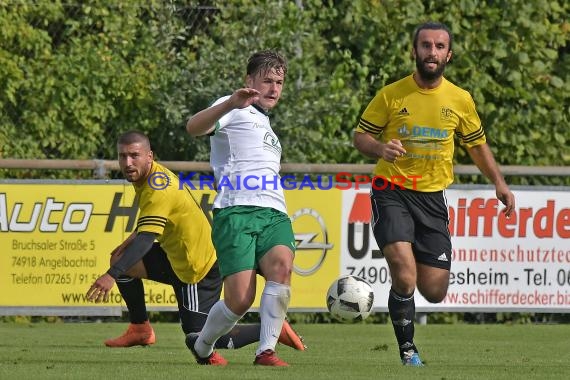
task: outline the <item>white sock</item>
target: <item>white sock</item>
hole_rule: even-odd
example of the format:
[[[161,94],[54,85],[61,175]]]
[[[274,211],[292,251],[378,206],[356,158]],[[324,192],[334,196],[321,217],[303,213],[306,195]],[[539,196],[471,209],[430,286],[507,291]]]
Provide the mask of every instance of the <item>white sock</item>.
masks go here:
[[[198,355],[203,358],[208,357],[213,351],[215,342],[222,336],[232,330],[232,329],[243,316],[244,315],[237,315],[230,310],[225,304],[223,300],[219,300],[211,309],[209,313],[205,324],[195,344],[195,349]]]
[[[274,351],[279,337],[286,314],[290,299],[290,286],[270,281],[267,281],[261,297],[259,310],[261,322],[260,343],[255,355],[258,355],[264,351],[269,349]]]

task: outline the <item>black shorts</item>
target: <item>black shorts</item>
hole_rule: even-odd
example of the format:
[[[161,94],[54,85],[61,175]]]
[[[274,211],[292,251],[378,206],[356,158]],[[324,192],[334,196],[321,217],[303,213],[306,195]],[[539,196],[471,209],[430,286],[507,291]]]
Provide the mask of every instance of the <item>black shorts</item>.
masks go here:
[[[451,240],[448,227],[449,221],[447,203],[444,191],[430,192],[422,192],[406,189],[402,189],[398,186],[386,185],[382,178],[375,178],[375,186],[372,187],[371,196],[373,233],[380,249],[391,243],[398,242],[410,242],[417,262],[434,267],[449,270],[451,265]]]
[[[149,280],[171,285],[175,292],[181,314],[185,310],[198,312],[207,314],[211,308],[220,298],[222,287],[222,279],[216,262],[206,276],[196,284],[189,284],[180,280],[174,272],[165,252],[160,246],[160,244],[155,242],[150,250],[143,258],[143,262],[146,269]]]

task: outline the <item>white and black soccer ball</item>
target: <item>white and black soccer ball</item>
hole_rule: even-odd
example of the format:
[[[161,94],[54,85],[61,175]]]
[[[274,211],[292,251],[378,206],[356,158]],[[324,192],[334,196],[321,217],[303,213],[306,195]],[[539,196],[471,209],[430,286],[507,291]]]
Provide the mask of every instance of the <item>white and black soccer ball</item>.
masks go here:
[[[363,279],[359,277],[351,275],[344,275],[334,280],[328,290],[326,302],[328,310],[334,318],[343,322],[357,321],[361,321],[367,318],[370,314],[373,306],[374,298],[374,293],[372,287]]]

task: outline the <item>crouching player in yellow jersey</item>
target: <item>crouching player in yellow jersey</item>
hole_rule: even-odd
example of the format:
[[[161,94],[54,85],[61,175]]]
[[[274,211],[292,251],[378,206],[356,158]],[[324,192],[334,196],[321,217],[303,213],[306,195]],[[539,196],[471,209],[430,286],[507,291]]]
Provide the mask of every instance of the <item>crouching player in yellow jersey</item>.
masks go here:
[[[444,191],[453,181],[454,136],[456,135],[482,173],[492,181],[496,188],[496,196],[505,206],[504,213],[508,217],[514,209],[515,201],[496,164],[489,147],[473,101],[469,93],[446,80],[443,76],[444,69],[452,56],[452,35],[445,25],[438,23],[424,23],[415,30],[412,53],[416,63],[416,69],[414,73],[381,89],[371,101],[361,116],[354,137],[354,145],[361,153],[379,160],[373,173],[376,177],[371,192],[372,222],[375,238],[387,261],[392,279],[388,307],[403,364],[413,366],[423,366],[414,342],[414,328],[415,306],[413,295],[416,288],[429,302],[438,303],[444,299],[448,289],[451,260],[451,244],[448,226],[448,212]]]
[[[148,137],[139,131],[129,131],[119,137],[117,145],[119,166],[126,179],[133,184],[139,204],[140,211],[136,231],[111,253],[111,268],[93,283],[87,294],[89,300],[100,302],[108,299],[110,290],[116,282],[129,311],[130,324],[128,329],[121,337],[104,341],[108,347],[127,347],[137,345],[147,345],[155,343],[155,335],[147,316],[142,278],[148,279],[172,286],[176,296],[181,324],[185,335],[201,331],[210,309],[220,299],[222,280],[218,268],[215,249],[211,240],[211,227],[204,213],[188,189],[180,189],[178,178],[169,170],[155,161]],[[260,340],[260,324],[238,325],[217,341],[216,348],[238,348]],[[281,331],[279,342],[300,350],[305,350],[300,338],[286,321]],[[225,365],[225,359],[217,355],[217,365]]]

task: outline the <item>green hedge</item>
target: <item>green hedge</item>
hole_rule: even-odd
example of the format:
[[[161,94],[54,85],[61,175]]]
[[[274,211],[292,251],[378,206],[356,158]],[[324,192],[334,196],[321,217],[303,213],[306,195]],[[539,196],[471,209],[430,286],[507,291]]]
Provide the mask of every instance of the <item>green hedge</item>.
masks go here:
[[[157,156],[163,160],[208,160],[208,139],[193,139],[184,132],[185,118],[243,84],[245,59],[256,49],[277,48],[288,56],[291,65],[282,102],[274,111],[274,124],[282,140],[285,162],[330,163],[360,163],[367,162],[351,145],[351,133],[364,107],[380,87],[410,73],[414,68],[410,55],[412,31],[417,24],[430,19],[448,23],[455,36],[454,58],[445,76],[472,93],[498,161],[505,165],[568,165],[570,161],[569,107],[570,67],[570,2],[562,0],[437,0],[271,1],[249,0],[212,1],[190,6],[187,1],[124,2],[117,0],[90,0],[75,4],[62,1],[0,1],[0,158],[114,159],[117,134],[133,127],[150,133]],[[70,172],[31,172],[0,170],[0,177],[70,177]],[[568,178],[515,179],[519,183],[569,184]],[[470,163],[466,153],[458,148],[457,163]]]

